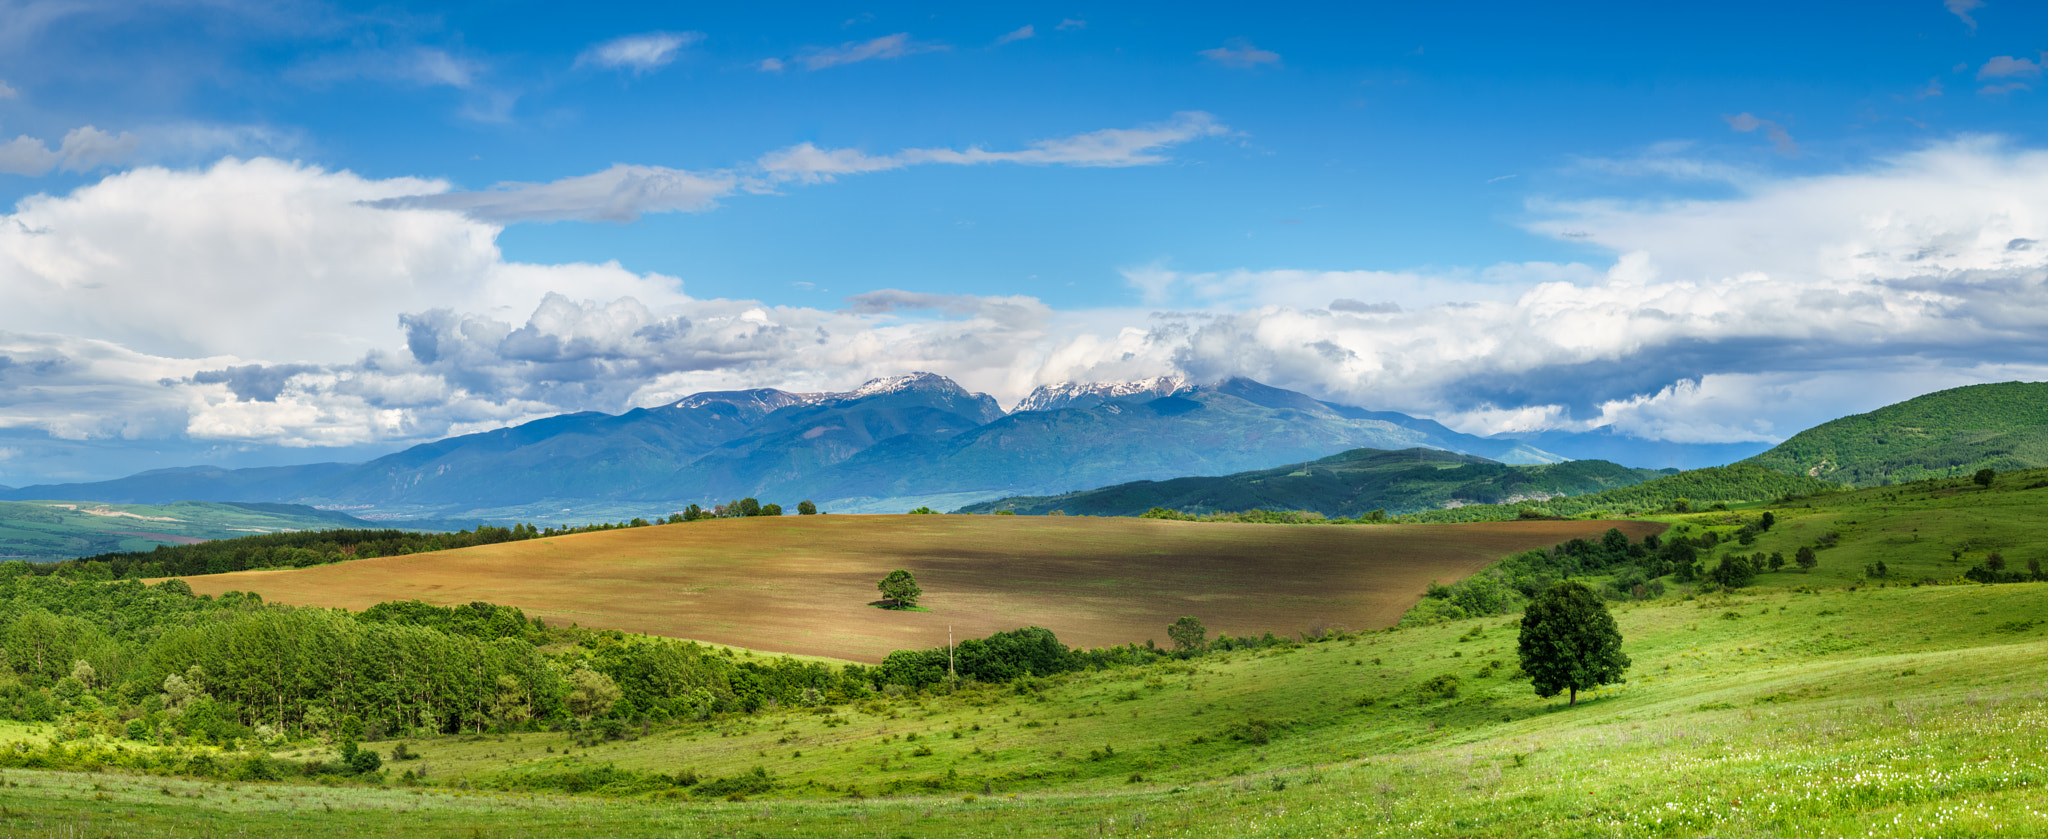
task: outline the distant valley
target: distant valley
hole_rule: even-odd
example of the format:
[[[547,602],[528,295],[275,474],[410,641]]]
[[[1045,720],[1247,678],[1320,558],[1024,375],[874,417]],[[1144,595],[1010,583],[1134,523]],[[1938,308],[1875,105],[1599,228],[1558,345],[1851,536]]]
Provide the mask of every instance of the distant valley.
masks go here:
[[[0,559],[52,560],[120,551],[146,551],[160,545],[180,544],[285,531],[369,527],[369,523],[344,514],[297,505],[182,501],[163,505],[44,502],[0,502]]]

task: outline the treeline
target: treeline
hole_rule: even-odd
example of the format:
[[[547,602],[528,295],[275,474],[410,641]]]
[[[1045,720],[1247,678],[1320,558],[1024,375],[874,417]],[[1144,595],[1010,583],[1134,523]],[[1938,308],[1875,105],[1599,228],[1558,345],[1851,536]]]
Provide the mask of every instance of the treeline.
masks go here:
[[[705,509],[694,503],[684,510],[653,521],[644,518],[579,526],[543,527],[522,523],[510,527],[484,526],[454,532],[430,533],[390,529],[342,529],[263,534],[177,546],[161,545],[151,551],[109,553],[58,562],[27,564],[31,574],[65,576],[88,580],[138,579],[213,574],[265,568],[300,568],[349,560],[414,554],[565,535],[724,518],[784,515],[782,506],[747,498]],[[797,506],[800,515],[816,514],[816,506],[808,499]]]
[[[444,608],[414,601],[383,603],[359,613],[267,603],[252,593],[197,596],[179,579],[146,586],[135,579],[106,583],[16,573],[0,577],[0,718],[57,723],[72,738],[94,735],[157,745],[249,745],[315,738],[346,744],[403,735],[547,729],[579,731],[592,738],[619,738],[640,727],[782,708],[827,706],[928,689],[950,679],[995,684],[1031,677],[1148,663],[1181,654],[1147,644],[1087,650],[1066,647],[1046,628],[1025,628],[945,648],[893,653],[881,666],[835,665],[734,652],[692,642],[546,624],[511,607],[479,603]],[[1218,639],[1222,649],[1293,643],[1268,634],[1264,638]]]
[[[1727,507],[1731,504],[1778,500],[1840,490],[1839,485],[1809,477],[1785,474],[1748,463],[1686,471],[1638,484],[1588,494],[1496,505],[1474,504],[1454,508],[1390,516],[1384,509],[1370,511],[1351,518],[1331,517],[1315,511],[1254,509],[1245,511],[1193,513],[1155,506],[1139,517],[1184,521],[1292,524],[1459,523],[1541,518],[1564,518],[1645,513],[1682,513]],[[994,514],[1012,514],[1003,509]]]
[[[397,732],[444,733],[641,720],[656,722],[865,697],[879,688],[871,668],[742,656],[688,642],[593,630],[551,628],[513,608],[480,603],[446,608],[416,602],[383,604],[361,613],[266,604],[254,594],[195,597],[181,580],[146,586],[132,580],[101,584],[19,574],[0,583],[0,716],[41,722],[69,713],[112,735],[147,741],[223,742],[309,736],[374,738]]]
[[[1508,557],[1487,570],[1445,587],[1432,582],[1420,603],[1403,616],[1402,624],[1423,625],[1465,618],[1512,613],[1526,606],[1536,595],[1560,581],[1584,576],[1611,576],[1598,590],[1610,600],[1648,600],[1663,595],[1664,578],[1734,589],[1752,584],[1758,574],[1794,565],[1807,571],[1819,563],[1813,547],[1801,548],[1791,561],[1780,555],[1744,555],[1738,550],[1775,525],[1775,515],[1767,512],[1743,524],[1730,537],[1709,529],[1695,535],[1679,529],[1633,541],[1618,529],[1611,528],[1598,540],[1576,538],[1550,548],[1527,551]],[[1704,559],[1731,541],[1739,547],[1710,566]]]
[[[1003,683],[1025,678],[1148,664],[1170,659],[1184,658],[1210,651],[1223,651],[1293,645],[1296,641],[1271,634],[1233,638],[1223,634],[1211,642],[1199,621],[1192,620],[1197,634],[1189,643],[1179,643],[1171,650],[1157,646],[1155,642],[1089,649],[1071,648],[1058,641],[1051,629],[1032,627],[997,633],[985,639],[967,639],[952,647],[892,651],[874,672],[875,681],[881,686],[897,685],[912,690],[928,688],[959,680],[987,683]],[[1320,640],[1332,633],[1321,631],[1301,636],[1301,641]]]
[[[1158,507],[1154,507],[1138,517],[1168,520],[1189,521],[1279,524],[1352,524],[1375,523],[1389,521],[1384,509],[1370,511],[1353,518],[1330,517],[1318,512],[1306,510],[1285,511],[1257,509],[1234,512],[1221,511],[1201,513],[1189,513]]]
[[[1494,521],[1536,517],[1572,518],[1595,514],[1618,514],[1698,511],[1731,504],[1771,501],[1841,490],[1839,485],[1811,477],[1787,474],[1752,464],[1742,463],[1692,470],[1638,484],[1585,495],[1503,505],[1477,505],[1399,516],[1398,521],[1436,523]]]
[[[159,546],[152,551],[110,553],[60,562],[34,564],[33,573],[102,580],[214,574],[253,569],[306,567],[354,559],[432,552],[575,533],[649,525],[643,518],[628,522],[542,529],[524,523],[508,527],[486,526],[449,533],[426,533],[398,530],[343,529],[264,534],[185,545]]]

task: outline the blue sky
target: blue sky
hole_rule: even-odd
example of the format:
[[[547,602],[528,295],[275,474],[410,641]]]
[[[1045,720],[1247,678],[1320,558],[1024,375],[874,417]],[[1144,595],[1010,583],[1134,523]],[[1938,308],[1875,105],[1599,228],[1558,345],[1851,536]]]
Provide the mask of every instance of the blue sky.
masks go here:
[[[1683,443],[1779,439],[1815,422],[1959,383],[2042,377],[2037,343],[2048,208],[2042,115],[2043,8],[1998,0],[1825,5],[1377,4],[1275,11],[1181,4],[1032,7],[490,3],[434,6],[0,0],[0,291],[0,484],[109,476],[148,466],[342,459],[569,410],[621,411],[716,387],[848,388],[867,377],[930,368],[1012,403],[1036,385],[1068,379],[1245,375],[1343,402],[1426,415],[1470,431],[1600,427]]]

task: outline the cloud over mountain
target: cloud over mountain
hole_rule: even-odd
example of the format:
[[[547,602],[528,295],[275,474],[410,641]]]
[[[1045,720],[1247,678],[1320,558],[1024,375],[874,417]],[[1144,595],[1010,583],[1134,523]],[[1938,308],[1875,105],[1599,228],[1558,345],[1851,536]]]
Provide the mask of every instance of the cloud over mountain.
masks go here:
[[[1536,204],[1532,230],[1597,245],[1614,255],[1607,265],[1512,263],[1465,271],[1176,270],[1163,263],[1127,271],[1150,305],[1059,310],[1032,298],[881,289],[854,296],[835,309],[689,297],[679,280],[608,265],[509,262],[498,250],[499,224],[391,198],[449,194],[445,182],[373,178],[273,160],[229,160],[201,170],[135,169],[58,196],[36,196],[0,221],[0,331],[0,388],[11,394],[0,425],[73,436],[165,434],[306,446],[423,439],[565,411],[659,404],[699,390],[769,386],[818,391],[915,369],[936,371],[1011,403],[1040,384],[1184,374],[1199,381],[1236,374],[1346,402],[1430,415],[1465,431],[1603,426],[1686,442],[1769,439],[1867,400],[1892,400],[1955,381],[2048,377],[2048,248],[2048,153],[1975,137],[1896,156],[1856,172],[1745,182],[1733,197],[1645,203],[1582,201]]]

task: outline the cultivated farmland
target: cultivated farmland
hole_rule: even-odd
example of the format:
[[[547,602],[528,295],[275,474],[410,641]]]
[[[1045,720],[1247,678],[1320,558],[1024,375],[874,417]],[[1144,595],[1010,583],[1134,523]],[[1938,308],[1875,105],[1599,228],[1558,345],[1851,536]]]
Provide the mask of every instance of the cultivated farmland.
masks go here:
[[[416,599],[442,605],[482,601],[515,606],[549,621],[700,640],[768,651],[876,662],[892,650],[943,645],[950,625],[956,638],[972,638],[1027,625],[1050,627],[1069,645],[1102,646],[1165,639],[1164,627],[1180,615],[1195,615],[1213,632],[1290,634],[1320,627],[1377,628],[1393,624],[1433,579],[1449,584],[1512,552],[1598,535],[1615,526],[1636,539],[1665,527],[1653,522],[1536,521],[1454,525],[1290,526],[1067,517],[951,516],[809,516],[718,520],[546,538],[437,553],[360,560],[305,569],[256,571],[188,578],[196,592],[253,591],[276,602],[361,609],[386,600]],[[912,570],[924,590],[925,613],[878,610],[875,582],[894,567]]]

